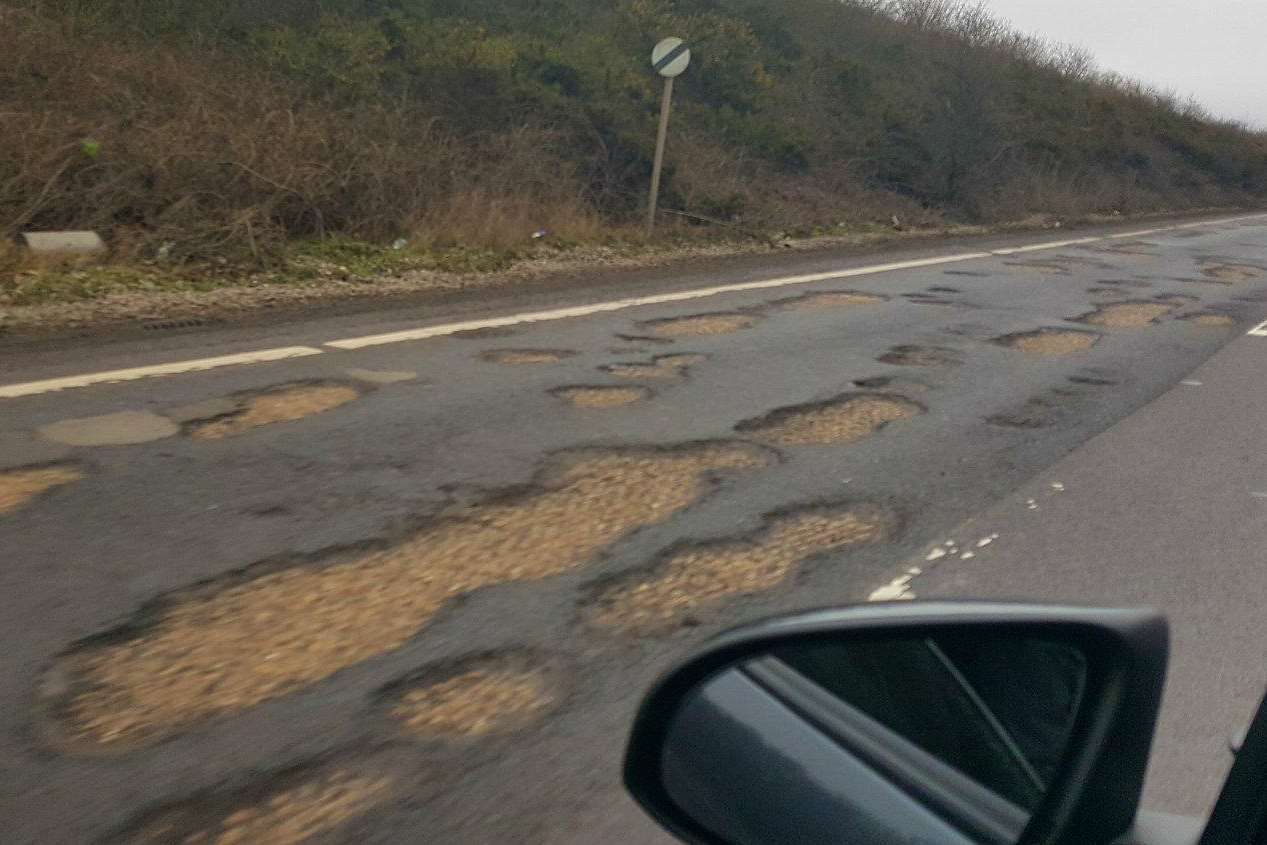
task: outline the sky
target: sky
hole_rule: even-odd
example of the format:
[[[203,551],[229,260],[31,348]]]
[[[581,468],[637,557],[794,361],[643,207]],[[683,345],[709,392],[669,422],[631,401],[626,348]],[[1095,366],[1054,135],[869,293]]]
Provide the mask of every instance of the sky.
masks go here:
[[[1244,121],[1257,128],[1267,129],[1267,0],[984,0],[984,5],[997,16],[1008,20],[1022,31],[1087,48],[1100,66],[1197,100],[1216,116]]]

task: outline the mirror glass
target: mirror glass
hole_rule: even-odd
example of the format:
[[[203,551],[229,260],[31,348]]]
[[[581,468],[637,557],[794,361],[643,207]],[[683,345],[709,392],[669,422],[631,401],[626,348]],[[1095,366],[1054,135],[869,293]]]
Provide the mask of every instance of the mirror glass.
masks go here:
[[[1015,843],[1060,767],[1084,697],[1088,660],[1077,647],[1055,639],[1001,635],[996,631],[899,638],[816,637],[787,643],[713,676],[685,698],[671,725],[662,756],[662,775],[668,796],[687,813],[726,842],[865,842],[869,845],[918,841]]]

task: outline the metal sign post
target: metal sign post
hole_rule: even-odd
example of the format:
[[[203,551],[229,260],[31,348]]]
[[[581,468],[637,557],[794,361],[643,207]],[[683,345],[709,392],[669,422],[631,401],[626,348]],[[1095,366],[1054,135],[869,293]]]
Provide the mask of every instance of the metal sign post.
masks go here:
[[[665,80],[649,198],[646,223],[646,234],[649,239],[654,231],[664,153],[671,108],[674,78],[686,70],[691,58],[690,51],[680,38],[667,38],[657,44],[652,53],[652,66]]]

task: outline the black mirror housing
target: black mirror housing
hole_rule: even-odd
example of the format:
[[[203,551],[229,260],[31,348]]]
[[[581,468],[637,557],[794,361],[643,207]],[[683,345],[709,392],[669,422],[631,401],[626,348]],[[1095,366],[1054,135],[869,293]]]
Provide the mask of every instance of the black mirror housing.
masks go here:
[[[1027,845],[1091,845],[1110,842],[1128,831],[1136,816],[1161,699],[1168,654],[1168,628],[1164,619],[1152,611],[973,602],[898,602],[810,612],[745,626],[716,637],[700,652],[663,676],[644,700],[634,723],[624,766],[624,781],[631,794],[656,821],[685,842],[730,845],[675,802],[665,785],[664,752],[676,714],[700,687],[726,670],[786,647],[829,640],[864,641],[896,637],[951,637],[969,634],[987,637],[1036,637],[1074,647],[1086,656],[1082,705],[1070,730],[1067,750],[1044,795],[1029,817],[1018,842]]]

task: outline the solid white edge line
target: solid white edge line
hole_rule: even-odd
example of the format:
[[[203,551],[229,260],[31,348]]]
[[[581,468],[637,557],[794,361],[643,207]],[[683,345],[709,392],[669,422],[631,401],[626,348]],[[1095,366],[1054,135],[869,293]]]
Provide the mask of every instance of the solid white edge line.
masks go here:
[[[1263,337],[1267,337],[1267,321],[1264,321],[1247,332],[1248,336]]]
[[[460,332],[579,317],[643,306],[693,300],[724,294],[783,287],[822,281],[904,270],[990,257],[991,253],[974,252],[813,274],[784,277],[753,282],[739,283],[678,292],[623,299],[572,307],[525,313],[510,316],[460,322],[327,342],[324,346],[344,350],[352,350],[378,345],[440,337]]]
[[[323,354],[322,350],[314,347],[298,346],[262,350],[230,355],[165,363],[161,364],[21,383],[0,386],[0,398],[15,398],[98,384],[136,380],[149,377],[173,375],[243,364],[262,363]]]

